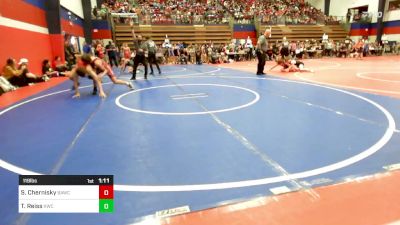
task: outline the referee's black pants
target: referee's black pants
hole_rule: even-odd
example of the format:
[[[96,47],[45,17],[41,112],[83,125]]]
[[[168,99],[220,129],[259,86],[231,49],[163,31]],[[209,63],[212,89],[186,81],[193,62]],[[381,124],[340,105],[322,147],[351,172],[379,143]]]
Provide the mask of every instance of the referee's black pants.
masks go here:
[[[265,53],[259,50],[257,50],[256,54],[258,59],[257,74],[257,75],[261,75],[264,74],[264,69],[266,62],[266,57]]]
[[[133,68],[131,80],[135,80],[136,78],[136,71],[139,64],[141,64],[143,65],[145,70],[144,74],[144,78],[147,79],[148,69],[146,60],[145,55],[136,55],[134,59],[134,63]]]
[[[153,70],[152,64],[155,64],[158,70],[159,74],[161,74],[161,72],[160,68],[156,59],[156,54],[154,53],[150,53],[149,51],[148,55],[148,59],[150,68],[150,72],[152,75],[154,71]]]
[[[117,58],[115,55],[110,55],[112,56],[108,55],[109,59],[109,63],[112,68],[114,64],[116,67],[118,67],[118,63]]]

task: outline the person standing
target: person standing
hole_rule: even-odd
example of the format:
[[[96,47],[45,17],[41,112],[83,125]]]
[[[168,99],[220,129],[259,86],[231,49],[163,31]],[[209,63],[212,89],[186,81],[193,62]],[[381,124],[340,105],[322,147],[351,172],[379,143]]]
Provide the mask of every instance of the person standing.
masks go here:
[[[75,64],[76,58],[74,49],[72,44],[71,43],[71,38],[70,36],[66,36],[64,42],[64,49],[65,59],[67,62],[67,67],[69,70],[72,69],[73,65]]]
[[[136,35],[133,29],[132,28],[132,32],[134,41],[135,52],[134,63],[133,67],[131,80],[136,80],[136,71],[139,64],[142,64],[144,67],[145,71],[144,75],[144,79],[147,79],[148,70],[147,65],[145,54],[145,52],[147,49],[146,43],[142,42],[142,36],[140,35],[136,36]]]
[[[289,41],[288,43],[287,39],[285,35],[282,40],[282,45],[280,51],[280,55],[285,58],[288,59],[290,54],[289,47]]]
[[[248,35],[245,46],[247,50],[247,60],[251,60],[253,57],[253,49],[254,47],[251,39]]]
[[[130,60],[132,56],[131,50],[127,43],[123,43],[123,44],[120,51],[122,52],[121,59],[121,72],[124,72],[126,68],[130,63]]]
[[[270,37],[271,31],[271,27],[269,28],[267,28],[263,34],[258,38],[257,45],[256,54],[258,59],[257,72],[256,74],[259,75],[265,75],[264,71],[264,67],[266,62],[266,53],[268,50],[268,44],[267,37]]]
[[[351,9],[348,9],[348,11],[346,15],[346,23],[349,23],[351,20],[352,12],[351,14]]]
[[[363,55],[364,44],[362,39],[360,38],[357,43],[353,46],[353,51],[355,54],[355,58],[358,59],[362,59]]]
[[[385,53],[388,46],[388,38],[385,33],[381,36],[381,41],[383,48],[383,53]]]
[[[83,49],[84,54],[92,54],[92,50],[91,45],[86,42],[84,42]]]
[[[151,71],[150,74],[153,75],[154,73],[152,65],[154,63],[156,66],[158,70],[158,73],[161,74],[161,71],[156,59],[156,53],[157,49],[156,45],[153,40],[152,41],[150,37],[147,37],[146,40],[146,46],[148,50],[148,58],[150,70]]]
[[[108,55],[109,61],[111,67],[112,67],[114,63],[117,68],[118,66],[117,54],[117,50],[115,46],[112,42],[113,41],[109,41],[108,45],[106,47],[106,51]]]
[[[170,58],[168,57],[172,57],[174,56],[174,52],[173,51],[172,46],[168,37],[168,35],[166,35],[166,37],[162,45],[162,47],[167,49],[167,54],[168,52],[167,57]]]

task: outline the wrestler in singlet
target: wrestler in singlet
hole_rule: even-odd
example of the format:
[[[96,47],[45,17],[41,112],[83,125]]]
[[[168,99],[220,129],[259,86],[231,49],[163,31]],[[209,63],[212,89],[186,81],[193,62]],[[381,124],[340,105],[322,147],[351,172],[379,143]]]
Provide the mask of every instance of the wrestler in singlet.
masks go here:
[[[96,48],[96,57],[97,55],[100,59],[104,59],[105,57],[105,53],[103,48],[99,43]]]
[[[84,66],[90,65],[96,72],[98,74],[103,73],[104,71],[108,72],[106,74],[108,75],[110,79],[112,79],[116,77],[113,71],[109,65],[105,61],[101,59],[96,57],[92,57],[90,62],[86,62],[82,61]],[[103,68],[99,67],[97,61],[100,60],[100,63]]]
[[[297,68],[302,69],[304,68],[304,63],[300,61],[296,60],[292,60],[291,63],[292,64],[296,66]]]
[[[113,83],[116,84],[125,85],[131,89],[133,89],[133,85],[129,82],[122,80],[117,79],[112,69],[108,63],[101,59],[96,57],[85,55],[87,56],[82,56],[82,62],[83,62],[85,66],[90,65],[92,68],[100,78],[101,80],[102,76],[103,75],[98,75],[105,72]],[[94,91],[95,93],[95,88]]]

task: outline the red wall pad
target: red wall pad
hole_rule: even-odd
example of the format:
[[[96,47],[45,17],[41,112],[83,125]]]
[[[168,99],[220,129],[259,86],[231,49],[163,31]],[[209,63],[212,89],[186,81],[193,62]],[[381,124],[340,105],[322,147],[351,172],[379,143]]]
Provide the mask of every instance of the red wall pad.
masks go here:
[[[97,30],[97,32],[92,31],[92,38],[95,39],[112,39],[112,35],[110,30]]]
[[[41,74],[41,64],[43,59],[52,59],[52,50],[50,44],[50,39],[48,34],[39,33],[2,26],[0,26],[0,34],[0,67],[4,66],[7,58],[12,57],[18,60],[21,58],[27,58],[29,61],[29,67],[32,72],[37,74]]]
[[[50,34],[49,36],[52,55],[53,57],[53,58],[49,60],[52,61],[55,56],[61,56],[61,57],[63,61],[65,60],[64,49],[64,38],[62,34]]]
[[[62,30],[66,32],[68,34],[75,36],[84,37],[84,32],[82,27],[76,24],[70,24],[70,22],[64,19],[61,19],[61,26]]]
[[[0,0],[0,13],[2,17],[10,18],[11,19],[16,20],[43,27],[47,27],[46,16],[45,11],[39,8],[20,0]]]

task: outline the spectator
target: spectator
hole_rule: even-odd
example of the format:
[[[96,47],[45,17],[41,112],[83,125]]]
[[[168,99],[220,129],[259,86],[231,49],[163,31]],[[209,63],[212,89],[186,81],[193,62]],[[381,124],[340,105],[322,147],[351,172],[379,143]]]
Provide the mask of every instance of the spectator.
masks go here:
[[[91,45],[86,42],[84,42],[83,49],[84,54],[92,54],[92,50]]]
[[[348,9],[348,11],[346,15],[346,23],[349,23],[351,18],[352,14],[350,9]]]
[[[98,11],[97,7],[94,7],[92,11],[93,18],[95,19],[99,19]]]
[[[100,10],[98,14],[102,19],[106,19],[107,17],[108,10],[107,5],[103,3],[101,6]]]
[[[41,77],[38,77],[38,76],[34,74],[29,71],[28,66],[29,61],[25,58],[21,58],[18,64],[18,69],[23,71],[21,75],[26,78],[29,83],[36,83],[44,81],[47,81],[51,79],[45,74]]]
[[[74,47],[73,46],[71,43],[71,38],[70,36],[66,36],[64,43],[64,48],[65,58],[67,62],[67,66],[70,70],[74,64],[76,60]]]
[[[118,62],[117,57],[118,54],[116,46],[111,42],[113,41],[109,41],[109,42],[105,49],[106,49],[107,55],[108,53],[109,62],[111,66],[112,67],[114,63],[116,67],[118,66]]]
[[[59,75],[64,75],[64,71],[65,73],[68,69],[66,64],[62,62],[61,58],[60,56],[56,56],[53,61],[52,64],[52,69],[59,72],[61,74]]]
[[[6,64],[3,68],[2,71],[3,77],[8,80],[11,84],[18,87],[22,87],[28,85],[25,78],[22,75],[23,70],[24,68],[19,69],[17,68],[15,59],[9,58],[8,60],[7,58]]]
[[[202,54],[200,49],[198,48],[196,48],[195,53],[196,63],[197,65],[201,65],[202,63],[201,57],[202,58],[201,56]]]
[[[254,47],[251,39],[248,35],[246,42],[246,53],[247,51],[246,57],[249,61],[250,60],[253,58],[253,51]]]
[[[29,71],[27,67],[28,60],[23,58],[20,60],[18,69],[17,67],[15,59],[10,58],[6,60],[6,64],[3,68],[3,71],[2,71],[4,78],[8,80],[11,84],[15,86],[20,87],[26,86],[31,84],[48,80],[48,77],[39,78],[35,75],[29,72]]]
[[[160,24],[170,23],[175,24],[204,24],[225,23],[229,22],[228,16],[234,17],[236,23],[251,23],[255,15],[261,17],[262,22],[271,23],[296,24],[300,23],[305,24],[315,24],[318,20],[325,19],[325,22],[332,22],[333,17],[325,17],[322,11],[313,7],[312,5],[306,2],[297,0],[288,0],[266,1],[255,0],[250,1],[240,0],[212,0],[208,1],[188,0],[183,1],[173,0],[166,0],[158,2],[150,1],[138,0],[135,8],[132,3],[116,1],[106,1],[102,6],[99,14],[103,14],[108,12],[117,12],[122,13],[133,12],[140,16],[140,20],[145,24],[155,23]],[[119,22],[125,22],[129,21],[122,18]]]
[[[345,43],[342,43],[339,48],[339,57],[343,57],[344,58],[348,56],[348,46],[347,48]]]
[[[42,72],[43,76],[51,77],[55,77],[59,76],[59,72],[57,71],[53,71],[53,70],[50,65],[50,63],[48,59],[44,59],[46,60],[43,60],[42,65]]]

